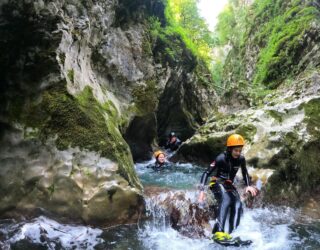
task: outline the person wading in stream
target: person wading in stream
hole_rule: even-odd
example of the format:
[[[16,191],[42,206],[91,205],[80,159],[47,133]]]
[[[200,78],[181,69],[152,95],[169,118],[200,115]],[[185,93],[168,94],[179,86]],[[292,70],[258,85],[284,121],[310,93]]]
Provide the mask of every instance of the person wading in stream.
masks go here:
[[[169,150],[174,151],[178,149],[181,144],[181,140],[179,139],[178,138],[174,132],[171,132],[169,135],[168,139],[165,146],[165,149],[171,149]]]
[[[154,156],[156,160],[154,164],[147,167],[150,168],[151,168],[157,171],[159,171],[165,169],[167,166],[168,168],[168,163],[166,161],[166,157],[165,153],[160,150],[159,150],[154,153]]]
[[[228,212],[230,212],[229,219],[229,234],[239,225],[242,212],[242,205],[239,194],[233,184],[233,182],[239,168],[241,168],[243,177],[246,187],[245,191],[249,193],[253,196],[256,196],[257,192],[255,187],[250,186],[250,178],[246,166],[246,161],[243,155],[241,155],[242,149],[245,143],[244,139],[241,135],[233,134],[227,138],[227,150],[217,156],[215,160],[202,175],[200,188],[199,203],[203,203],[205,198],[204,195],[204,185],[206,184],[208,177],[212,175],[214,171],[216,171],[214,176],[210,180],[209,186],[214,195],[215,199],[218,201],[217,216],[216,222],[213,228],[213,240],[218,243],[226,245],[241,245],[241,243],[245,243],[249,244],[252,242],[246,241],[247,242],[242,241],[238,238],[234,240],[225,230],[225,223],[227,218]]]

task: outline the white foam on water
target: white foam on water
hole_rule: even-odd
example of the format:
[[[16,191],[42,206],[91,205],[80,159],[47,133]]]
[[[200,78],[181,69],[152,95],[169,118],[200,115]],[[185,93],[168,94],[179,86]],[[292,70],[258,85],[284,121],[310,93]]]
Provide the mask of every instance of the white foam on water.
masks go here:
[[[292,249],[294,242],[291,235],[292,231],[289,227],[295,220],[296,211],[292,209],[283,207],[285,208],[267,208],[245,209],[245,210],[240,222],[240,226],[232,233],[232,237],[239,237],[243,240],[250,240],[254,243],[245,249],[274,250],[280,250]],[[170,227],[170,221],[166,218],[168,215],[164,209],[161,209],[162,202],[172,196],[176,192],[171,192],[161,193],[154,197],[146,199],[147,209],[153,218],[144,228],[140,229],[140,239],[147,248],[160,250],[164,249],[177,250],[182,248],[187,249],[226,249],[218,244],[207,238],[199,239],[193,239],[185,237],[175,230]],[[184,192],[186,198],[194,201],[197,191],[175,191],[178,192]],[[179,206],[178,201],[173,201],[178,208]],[[214,221],[210,221],[210,225],[214,225]],[[233,249],[240,249],[238,248],[230,248]]]
[[[292,216],[287,213],[281,213],[274,217],[274,214],[280,212],[269,209],[255,209],[253,210],[246,210],[244,216],[242,217],[240,225],[232,235],[234,237],[239,237],[243,240],[252,240],[253,244],[245,248],[248,249],[271,250],[280,250],[292,249],[293,242],[289,239],[290,229],[288,228],[290,219],[281,222],[281,217]],[[148,249],[165,250],[173,250],[190,249],[194,250],[201,249],[226,249],[226,248],[215,243],[211,240],[206,238],[200,239],[193,239],[183,236],[173,229],[167,226],[162,225],[161,227],[150,224],[140,231],[140,237],[144,244]],[[264,222],[263,218],[264,216],[269,217]],[[233,247],[228,247],[228,249],[240,249]]]
[[[42,243],[41,238],[45,237],[46,238],[60,243],[64,248],[68,249],[74,247],[77,249],[94,249],[94,246],[98,244],[103,242],[103,239],[99,238],[103,230],[82,226],[64,225],[43,216],[41,216],[23,225],[18,233],[13,236],[8,242],[13,243],[27,238],[34,243]],[[50,245],[54,244],[52,241]]]
[[[291,209],[285,208],[281,209],[265,208],[264,209],[260,208],[261,209],[246,209],[242,218],[239,226],[232,235],[235,237],[239,236],[243,240],[253,240],[252,249],[267,250],[275,250],[279,249],[283,250],[290,249],[293,242],[290,241],[289,237],[290,231],[289,226],[293,221],[294,216],[295,212]]]
[[[202,250],[207,248],[212,241],[208,239],[193,239],[183,236],[173,229],[168,227],[161,230],[156,229],[158,228],[151,227],[147,227],[140,233],[140,237],[147,249],[166,250],[179,250],[183,249]]]
[[[153,163],[154,159],[143,163],[137,163],[135,166],[138,174],[150,179],[153,183],[157,184],[159,180],[165,185],[172,184],[176,187],[185,183],[189,183],[189,187],[182,189],[175,188],[169,191],[164,191],[149,197],[145,197],[147,213],[151,220],[144,221],[138,230],[138,236],[127,236],[135,238],[128,238],[133,241],[139,241],[146,249],[159,250],[178,250],[185,249],[189,250],[222,249],[244,249],[240,248],[224,247],[217,244],[208,238],[197,239],[184,236],[170,226],[170,211],[167,210],[172,204],[182,212],[189,211],[189,205],[196,202],[199,192],[195,187],[199,182],[200,176],[202,171],[195,170],[195,166],[188,164],[175,164],[175,168],[172,172],[164,173],[153,172],[147,166]],[[244,240],[252,240],[253,242],[251,246],[244,248],[257,250],[288,250],[297,246],[302,247],[306,244],[311,244],[300,242],[305,236],[300,236],[293,232],[291,228],[296,221],[297,211],[288,208],[270,207],[266,208],[245,209],[238,228],[232,234],[233,237],[239,237]],[[49,249],[55,249],[55,244],[58,243],[65,249],[93,249],[96,245],[104,242],[112,245],[114,242],[109,242],[100,238],[103,231],[85,226],[67,225],[62,224],[42,216],[31,221],[20,223],[14,226],[19,230],[7,230],[6,236],[11,235],[8,239],[6,243],[14,243],[23,239],[27,239],[35,243],[46,243]],[[208,236],[212,233],[208,230]],[[315,233],[313,237],[319,237]],[[117,247],[117,241],[113,244]],[[209,222],[212,226],[214,221]],[[179,198],[182,194],[183,199]]]

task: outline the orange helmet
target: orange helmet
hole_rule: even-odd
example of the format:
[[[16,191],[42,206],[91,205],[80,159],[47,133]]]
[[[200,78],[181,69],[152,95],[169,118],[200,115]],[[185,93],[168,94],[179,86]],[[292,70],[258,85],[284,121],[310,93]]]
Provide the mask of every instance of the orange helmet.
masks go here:
[[[160,154],[163,154],[165,157],[165,153],[160,150],[159,150],[155,152],[154,153],[154,157],[157,158],[158,158]]]
[[[232,134],[232,135],[228,137],[227,142],[227,147],[242,146],[244,146],[245,143],[244,139],[241,135],[237,134]]]

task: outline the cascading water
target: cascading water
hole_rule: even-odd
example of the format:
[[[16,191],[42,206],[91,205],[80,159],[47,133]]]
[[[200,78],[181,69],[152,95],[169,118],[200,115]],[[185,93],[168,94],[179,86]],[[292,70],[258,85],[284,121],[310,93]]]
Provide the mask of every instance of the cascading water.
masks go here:
[[[175,197],[172,193],[183,193],[183,201],[189,200],[191,204],[196,202],[198,193],[197,188],[203,169],[189,164],[179,164],[172,168],[175,170],[159,173],[153,172],[145,167],[152,162],[142,164],[137,164],[136,169],[142,181],[145,186],[156,185],[170,187],[171,189],[160,192],[146,198],[147,208],[153,220],[148,222],[146,227],[142,228],[140,236],[149,249],[168,249],[168,245],[172,249],[226,249],[214,243],[209,239],[210,233],[210,229],[205,227],[205,234],[203,238],[193,237],[186,237],[177,231],[172,229],[168,220],[168,202],[163,202],[168,200],[181,210],[189,208],[179,206],[179,204],[175,204],[178,200],[171,200]],[[306,221],[297,223],[301,218],[299,211],[288,208],[269,207],[265,208],[245,209],[240,225],[233,234],[233,236],[254,241],[248,249],[301,249],[301,247],[312,249],[317,249],[320,245],[319,241],[320,237],[320,223],[310,228],[310,223],[307,231],[304,235],[299,234],[296,228],[303,227],[307,227]],[[263,184],[270,175],[270,171],[263,170],[254,172],[255,178],[262,178],[257,180],[259,186]],[[208,222],[212,225],[215,221],[211,220]],[[308,241],[308,245],[301,244]],[[252,173],[255,169],[249,169]],[[160,176],[165,174],[165,178]],[[180,203],[182,203],[180,194]],[[304,238],[308,235],[308,239]]]
[[[153,163],[153,161],[136,164],[136,170],[145,188],[145,195],[147,215],[147,219],[141,219],[138,224],[99,229],[82,226],[60,224],[48,218],[40,217],[30,221],[22,221],[6,220],[0,221],[0,249],[120,249],[144,250],[149,249],[169,250],[180,249],[227,249],[216,244],[210,239],[210,228],[214,222],[208,207],[201,208],[197,205],[198,185],[203,168],[189,164],[176,164],[164,171],[156,172],[146,166]],[[252,245],[245,249],[320,249],[320,222],[302,216],[298,210],[284,207],[260,207],[252,209],[246,208],[239,227],[235,231],[232,235],[253,241]],[[260,174],[269,175],[264,170],[256,174],[262,179],[262,183],[266,182]],[[206,196],[209,201],[211,196],[209,191]]]

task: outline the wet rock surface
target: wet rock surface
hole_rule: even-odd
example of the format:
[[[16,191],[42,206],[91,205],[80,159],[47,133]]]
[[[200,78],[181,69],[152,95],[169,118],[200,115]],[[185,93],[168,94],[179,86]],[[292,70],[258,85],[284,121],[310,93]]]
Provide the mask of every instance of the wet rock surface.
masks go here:
[[[0,56],[0,71],[3,78],[1,82],[0,116],[1,161],[5,162],[1,172],[1,214],[11,210],[43,208],[49,212],[94,224],[110,224],[136,220],[142,205],[141,185],[133,168],[133,159],[148,159],[157,136],[164,136],[171,129],[181,130],[184,137],[190,136],[207,115],[211,104],[210,93],[214,93],[208,85],[201,84],[196,73],[207,72],[206,66],[196,72],[196,67],[202,63],[193,57],[177,35],[172,37],[182,54],[179,60],[168,62],[164,48],[170,45],[161,43],[150,36],[149,16],[157,16],[164,25],[164,4],[159,1],[90,1],[86,2],[62,1],[19,1],[11,0],[0,2],[0,41],[5,52]],[[165,107],[159,108],[159,101],[180,98],[174,105],[180,112],[179,116],[161,116]],[[192,68],[183,60],[187,58],[192,64]],[[176,98],[172,93],[180,93]],[[93,189],[94,183],[100,185]],[[192,115],[197,117],[195,122]]]
[[[130,187],[129,183],[118,173],[119,165],[101,156],[98,153],[76,149],[70,149],[62,151],[56,149],[53,144],[41,145],[36,141],[22,139],[21,134],[13,133],[10,140],[1,146],[2,165],[0,169],[1,185],[1,201],[0,205],[1,217],[15,217],[20,214],[29,218],[41,214],[57,218],[61,221],[69,222],[74,221],[97,225],[111,225],[128,221],[135,222],[144,210],[144,204],[141,192],[138,188]]]
[[[204,207],[200,206],[197,201],[197,197],[198,193],[193,191],[183,191],[167,190],[162,188],[146,187],[145,192],[146,205],[151,217],[159,217],[160,214],[169,221],[171,227],[181,233],[182,235],[193,238],[199,238],[207,236],[210,231],[210,226],[209,221],[214,219],[214,200],[209,198],[213,195],[208,192],[208,201]]]
[[[276,170],[269,183],[269,194],[266,198],[273,202],[294,203],[300,203],[305,196],[301,196],[307,189],[317,193],[319,180],[319,171],[318,158],[314,152],[319,147],[319,137],[317,121],[319,116],[314,113],[318,110],[319,98],[319,72],[314,72],[303,75],[292,85],[279,88],[278,92],[266,97],[263,106],[254,107],[232,114],[216,112],[198,131],[195,135],[184,143],[173,160],[180,160],[209,163],[217,155],[225,149],[225,142],[228,136],[233,133],[242,134],[246,139],[246,145],[244,149],[244,154],[249,165],[260,168],[271,168]]]

